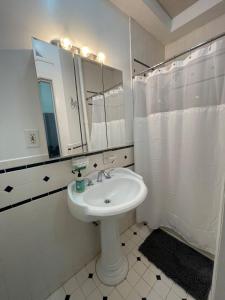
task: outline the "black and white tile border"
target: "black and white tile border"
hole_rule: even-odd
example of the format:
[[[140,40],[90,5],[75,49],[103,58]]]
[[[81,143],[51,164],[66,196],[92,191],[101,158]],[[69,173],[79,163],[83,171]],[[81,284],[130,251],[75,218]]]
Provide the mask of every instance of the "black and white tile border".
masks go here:
[[[56,159],[52,159],[45,161],[37,163],[28,164],[20,166],[9,168],[4,169],[0,169],[0,175],[5,173],[17,171],[22,170],[27,168],[31,168],[45,165],[49,164],[53,164],[59,162],[70,160],[74,158],[78,158],[96,155],[97,154],[101,154],[105,152],[113,151],[117,151],[122,149],[131,148],[135,145],[127,145],[129,146],[125,146],[111,149],[102,150],[94,152],[88,153],[79,154],[71,156],[68,156]],[[125,159],[128,157],[124,157]],[[97,163],[96,166],[97,168]]]
[[[11,205],[10,205],[0,208],[0,212],[1,212],[17,207],[28,203],[32,201],[34,201],[47,196],[60,192],[67,189],[67,186],[64,186],[64,187],[56,189],[56,190],[49,191],[48,193],[41,194],[31,198],[15,203]]]

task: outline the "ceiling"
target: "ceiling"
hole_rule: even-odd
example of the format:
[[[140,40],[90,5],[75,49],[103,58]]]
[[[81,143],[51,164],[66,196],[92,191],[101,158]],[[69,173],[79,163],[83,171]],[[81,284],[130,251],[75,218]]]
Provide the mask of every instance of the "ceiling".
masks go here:
[[[199,0],[158,0],[158,1],[162,8],[166,11],[168,15],[172,18],[176,16],[193,4]]]
[[[170,43],[195,29],[203,25],[225,13],[225,0],[109,0],[126,14],[131,17],[144,28],[164,44]]]

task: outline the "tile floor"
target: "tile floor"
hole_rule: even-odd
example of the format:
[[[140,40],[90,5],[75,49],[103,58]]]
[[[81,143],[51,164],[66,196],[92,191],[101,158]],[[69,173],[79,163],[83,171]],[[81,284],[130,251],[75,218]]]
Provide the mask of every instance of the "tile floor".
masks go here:
[[[178,300],[195,300],[180,287],[171,280],[145,258],[138,250],[139,246],[149,234],[150,232],[149,228],[143,224],[135,224],[124,233],[121,236],[121,242],[122,248],[128,259],[129,263],[129,272],[126,279],[122,283],[115,287],[110,287],[101,283],[97,277],[95,271],[95,259],[87,265],[60,288],[51,295],[47,300],[125,300]]]

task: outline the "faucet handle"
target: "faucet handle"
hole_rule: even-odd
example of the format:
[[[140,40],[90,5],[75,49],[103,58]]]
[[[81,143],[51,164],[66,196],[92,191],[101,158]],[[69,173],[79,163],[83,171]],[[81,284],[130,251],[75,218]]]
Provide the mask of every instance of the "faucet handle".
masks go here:
[[[106,172],[108,171],[103,171],[103,173],[106,179],[110,179],[111,178],[110,171]]]

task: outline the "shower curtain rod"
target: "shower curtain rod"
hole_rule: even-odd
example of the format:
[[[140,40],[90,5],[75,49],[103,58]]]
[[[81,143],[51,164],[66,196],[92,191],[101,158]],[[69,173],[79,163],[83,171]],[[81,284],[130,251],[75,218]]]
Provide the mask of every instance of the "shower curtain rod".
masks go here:
[[[145,73],[147,73],[151,71],[153,71],[157,68],[173,60],[190,52],[201,47],[210,43],[216,40],[225,36],[225,32],[223,32],[223,33],[216,36],[206,41],[186,50],[185,50],[178,54],[169,58],[168,59],[161,62],[147,69],[146,70],[134,75],[133,78],[137,76],[144,75],[145,77]]]

